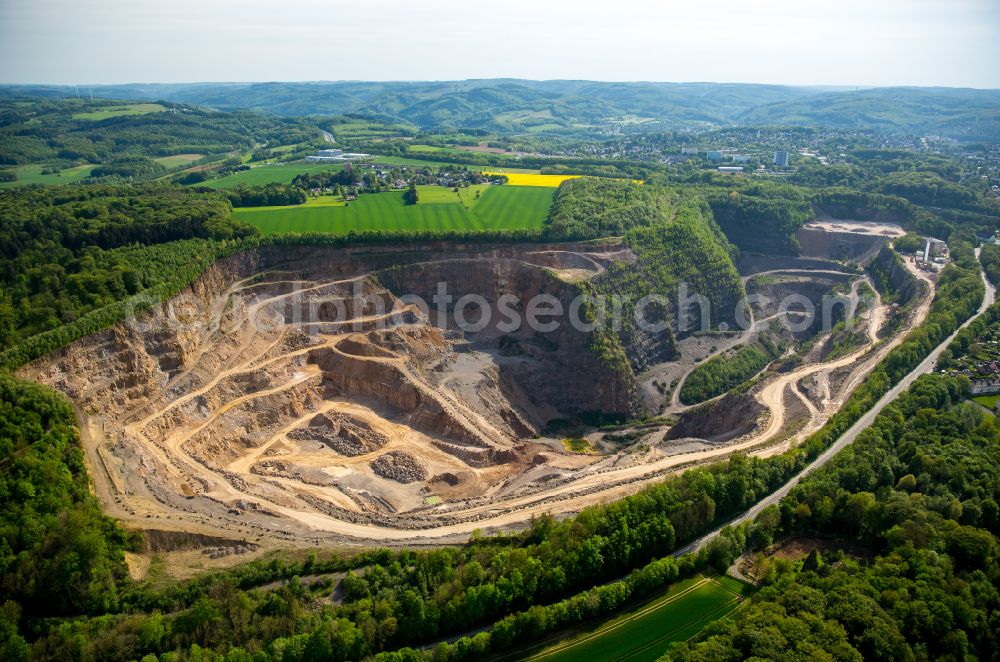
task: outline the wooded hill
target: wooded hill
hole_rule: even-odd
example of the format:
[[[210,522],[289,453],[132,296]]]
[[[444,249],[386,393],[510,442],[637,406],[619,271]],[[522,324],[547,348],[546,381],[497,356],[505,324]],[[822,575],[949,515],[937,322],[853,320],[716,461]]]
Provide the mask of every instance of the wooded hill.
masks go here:
[[[249,109],[290,116],[355,114],[390,121],[400,121],[423,129],[458,128],[510,132],[537,130],[559,133],[583,133],[639,117],[661,128],[701,129],[721,126],[776,125],[828,126],[912,134],[932,133],[968,140],[996,140],[1000,133],[1000,91],[951,88],[881,88],[854,90],[746,84],[565,81],[533,81],[513,78],[430,82],[205,83],[93,86],[93,94],[106,98],[187,103],[222,109]],[[54,98],[76,96],[76,89],[68,86],[0,86],[1,96],[43,95]]]

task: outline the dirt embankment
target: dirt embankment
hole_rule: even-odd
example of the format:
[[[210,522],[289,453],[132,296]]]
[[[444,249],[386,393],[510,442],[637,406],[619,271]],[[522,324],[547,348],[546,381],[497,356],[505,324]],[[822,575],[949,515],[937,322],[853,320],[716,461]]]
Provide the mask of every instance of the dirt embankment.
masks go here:
[[[905,259],[886,246],[884,246],[869,266],[868,271],[879,285],[894,296],[895,302],[903,306],[909,303],[919,292],[919,280],[899,261]]]
[[[221,260],[184,293],[152,311],[87,338],[24,369],[21,374],[63,390],[77,405],[87,434],[88,456],[101,499],[109,512],[142,529],[173,530],[176,526],[202,536],[221,531],[245,540],[294,539],[319,530],[338,531],[338,522],[411,528],[475,519],[467,508],[503,504],[512,478],[526,471],[541,472],[559,453],[541,454],[530,438],[551,418],[592,411],[629,415],[634,409],[632,374],[610,371],[590,348],[589,333],[562,319],[552,330],[523,326],[505,331],[494,322],[464,332],[456,323],[456,301],[474,293],[494,305],[505,295],[514,296],[513,312],[525,319],[529,300],[543,295],[569,311],[581,279],[598,274],[623,252],[615,246],[575,254],[531,246],[467,247],[428,245],[413,253],[382,247],[339,249],[319,247],[269,248]],[[431,303],[439,283],[446,283],[452,298],[438,327],[436,313],[401,301],[400,294],[418,294]]]
[[[676,425],[670,428],[667,434],[667,439],[680,439],[688,437],[694,437],[716,442],[728,441],[748,433],[755,427],[758,418],[763,411],[762,405],[750,395],[745,393],[730,393],[719,399],[687,411],[680,416]]]
[[[521,525],[535,514],[569,512],[625,494],[679,467],[758,447],[786,432],[788,387],[813,373],[859,362],[860,352],[829,365],[807,365],[787,374],[766,375],[750,395],[727,397],[681,418],[670,438],[697,437],[661,445],[664,429],[642,433],[633,445],[599,455],[572,454],[556,439],[531,439],[545,421],[593,408],[624,412],[631,406],[630,381],[607,370],[590,349],[589,335],[565,324],[550,330],[502,330],[495,320],[467,333],[455,328],[455,307],[462,294],[476,293],[492,304],[507,292],[521,299],[512,308],[523,316],[527,299],[544,293],[567,308],[583,279],[599,276],[610,260],[629,258],[617,247],[578,246],[577,255],[561,254],[554,247],[504,246],[470,247],[427,244],[402,253],[397,246],[338,249],[323,247],[273,248],[221,261],[184,295],[140,318],[87,338],[24,369],[22,375],[54,386],[71,396],[80,415],[90,469],[105,511],[135,528],[187,532],[226,540],[205,542],[210,554],[240,553],[236,541],[267,548],[378,540],[385,543],[456,542],[478,528],[488,531]],[[440,326],[421,310],[399,305],[403,293],[434,295],[438,281],[448,283],[452,297]],[[817,404],[792,392],[808,411],[811,430],[840,403]],[[721,340],[696,338],[710,354]]]

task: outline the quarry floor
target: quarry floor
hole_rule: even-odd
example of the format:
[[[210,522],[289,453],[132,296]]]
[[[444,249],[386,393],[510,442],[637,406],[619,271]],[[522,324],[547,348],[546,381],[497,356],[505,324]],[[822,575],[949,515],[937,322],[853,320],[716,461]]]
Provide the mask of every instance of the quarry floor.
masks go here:
[[[365,273],[305,282],[273,272],[236,280],[212,296],[211,315],[185,340],[190,350],[167,374],[135,365],[136,353],[113,343],[129,344],[126,332],[50,363],[33,366],[27,376],[68,392],[76,406],[94,490],[108,514],[136,529],[157,531],[174,541],[149,552],[171,556],[179,574],[229,565],[278,549],[368,545],[420,545],[464,542],[476,530],[486,533],[522,527],[534,516],[549,513],[559,516],[627,495],[669,474],[737,452],[765,456],[781,452],[822,426],[878,361],[927,315],[935,287],[931,275],[906,267],[929,286],[926,295],[890,338],[879,335],[890,310],[880,299],[862,317],[867,343],[829,362],[812,355],[788,372],[768,374],[750,392],[764,410],[747,432],[731,439],[667,439],[667,425],[615,431],[635,438],[623,447],[603,442],[600,431],[587,436],[599,453],[570,453],[559,438],[522,435],[514,411],[529,407],[514,396],[497,405],[502,389],[496,376],[503,363],[520,360],[482,349],[461,347],[409,309],[385,333],[365,330],[380,317],[364,309],[350,311],[347,320],[317,322],[306,338],[278,311],[283,299],[310,293],[337,293],[366,279]],[[663,413],[676,416],[688,409],[677,399],[685,378],[700,362],[750,341],[771,315],[724,339],[691,337],[680,342],[681,358],[649,369],[639,379],[647,393],[657,379],[677,383],[661,404]],[[546,264],[568,279],[591,278],[603,269],[600,257],[581,254]],[[82,378],[74,373],[98,348],[116,358]],[[151,384],[121,384],[116,361],[125,362]],[[817,270],[788,268],[765,272],[807,278]],[[408,402],[396,402],[392,389],[405,383]],[[851,276],[850,294],[855,301],[863,278]],[[343,380],[337,393],[329,390],[331,374]],[[142,395],[112,398],[106,394],[137,391]],[[145,333],[147,348],[160,336]],[[132,559],[141,575],[144,561]]]

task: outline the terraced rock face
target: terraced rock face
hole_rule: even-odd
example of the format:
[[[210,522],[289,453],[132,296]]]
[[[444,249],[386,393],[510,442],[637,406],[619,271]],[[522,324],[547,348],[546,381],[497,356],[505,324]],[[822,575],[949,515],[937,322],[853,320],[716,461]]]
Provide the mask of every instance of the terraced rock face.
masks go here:
[[[798,441],[829,419],[864,376],[930,309],[927,296],[895,333],[881,334],[889,307],[876,299],[861,316],[860,347],[827,362],[821,349],[826,332],[811,326],[797,336],[774,327],[787,315],[761,302],[749,307],[749,327],[730,333],[692,334],[677,341],[678,359],[659,363],[635,377],[636,365],[655,358],[656,337],[644,346],[620,335],[597,337],[563,317],[554,327],[503,325],[511,313],[523,320],[537,296],[568,310],[588,279],[604,288],[634,263],[635,255],[618,245],[465,246],[431,244],[340,249],[325,247],[271,248],[227,258],[208,271],[188,292],[138,318],[82,340],[21,370],[21,376],[54,386],[76,403],[95,489],[106,511],[133,527],[154,532],[156,541],[220,539],[210,545],[223,558],[225,549],[368,541],[414,544],[463,541],[477,529],[485,532],[522,525],[535,515],[570,512],[624,495],[692,463],[718,460],[733,452],[769,453]],[[689,409],[678,402],[678,392],[697,365],[761,336],[817,341],[806,357],[781,356],[744,392]],[[856,305],[862,279],[834,264],[814,260],[755,270],[742,278],[750,292],[776,296],[844,290]],[[586,435],[586,452],[573,452],[563,437],[538,436],[548,422],[594,412],[623,415],[635,414],[639,381],[647,411],[671,414],[670,422]],[[475,294],[492,310],[505,300],[507,313],[485,318],[475,305],[464,329],[456,323],[467,296]],[[433,303],[439,283],[447,283],[449,298],[439,310],[423,308],[407,294]]]
[[[446,256],[427,246],[418,252],[299,249],[288,254],[275,250],[229,259],[212,268],[190,291],[147,315],[90,337],[25,369],[25,376],[56,386],[75,402],[93,436],[90,456],[108,490],[102,496],[131,518],[178,519],[194,525],[294,535],[321,529],[337,531],[337,521],[399,525],[451,521],[449,502],[498,498],[506,482],[535,468],[549,449],[530,440],[549,419],[585,412],[633,413],[634,387],[631,374],[612,374],[589,348],[589,334],[565,323],[550,331],[503,329],[496,319],[468,333],[456,327],[455,302],[444,307],[441,318],[399,297],[411,293],[431,301],[438,283],[446,282],[455,301],[475,293],[492,305],[506,294],[521,299],[512,308],[523,316],[529,298],[543,294],[567,307],[579,292],[575,283],[600,273],[608,260],[629,258],[615,247],[596,253],[504,248],[485,252],[449,250]]]

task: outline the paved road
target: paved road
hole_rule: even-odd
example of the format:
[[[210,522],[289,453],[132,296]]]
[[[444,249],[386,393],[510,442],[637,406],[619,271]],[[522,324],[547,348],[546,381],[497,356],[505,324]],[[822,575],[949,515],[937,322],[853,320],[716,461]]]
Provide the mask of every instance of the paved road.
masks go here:
[[[944,341],[931,351],[927,357],[912,371],[886,393],[881,399],[826,450],[783,486],[741,515],[686,546],[674,552],[674,557],[698,550],[718,535],[724,526],[734,526],[753,519],[766,508],[779,502],[804,477],[825,464],[841,450],[855,440],[862,430],[870,426],[881,410],[909,387],[917,378],[933,369],[939,355],[952,341],[958,332],[986,310],[995,301],[996,289],[982,273],[985,289],[983,301],[977,314],[972,316]],[[975,255],[979,257],[979,248]]]

